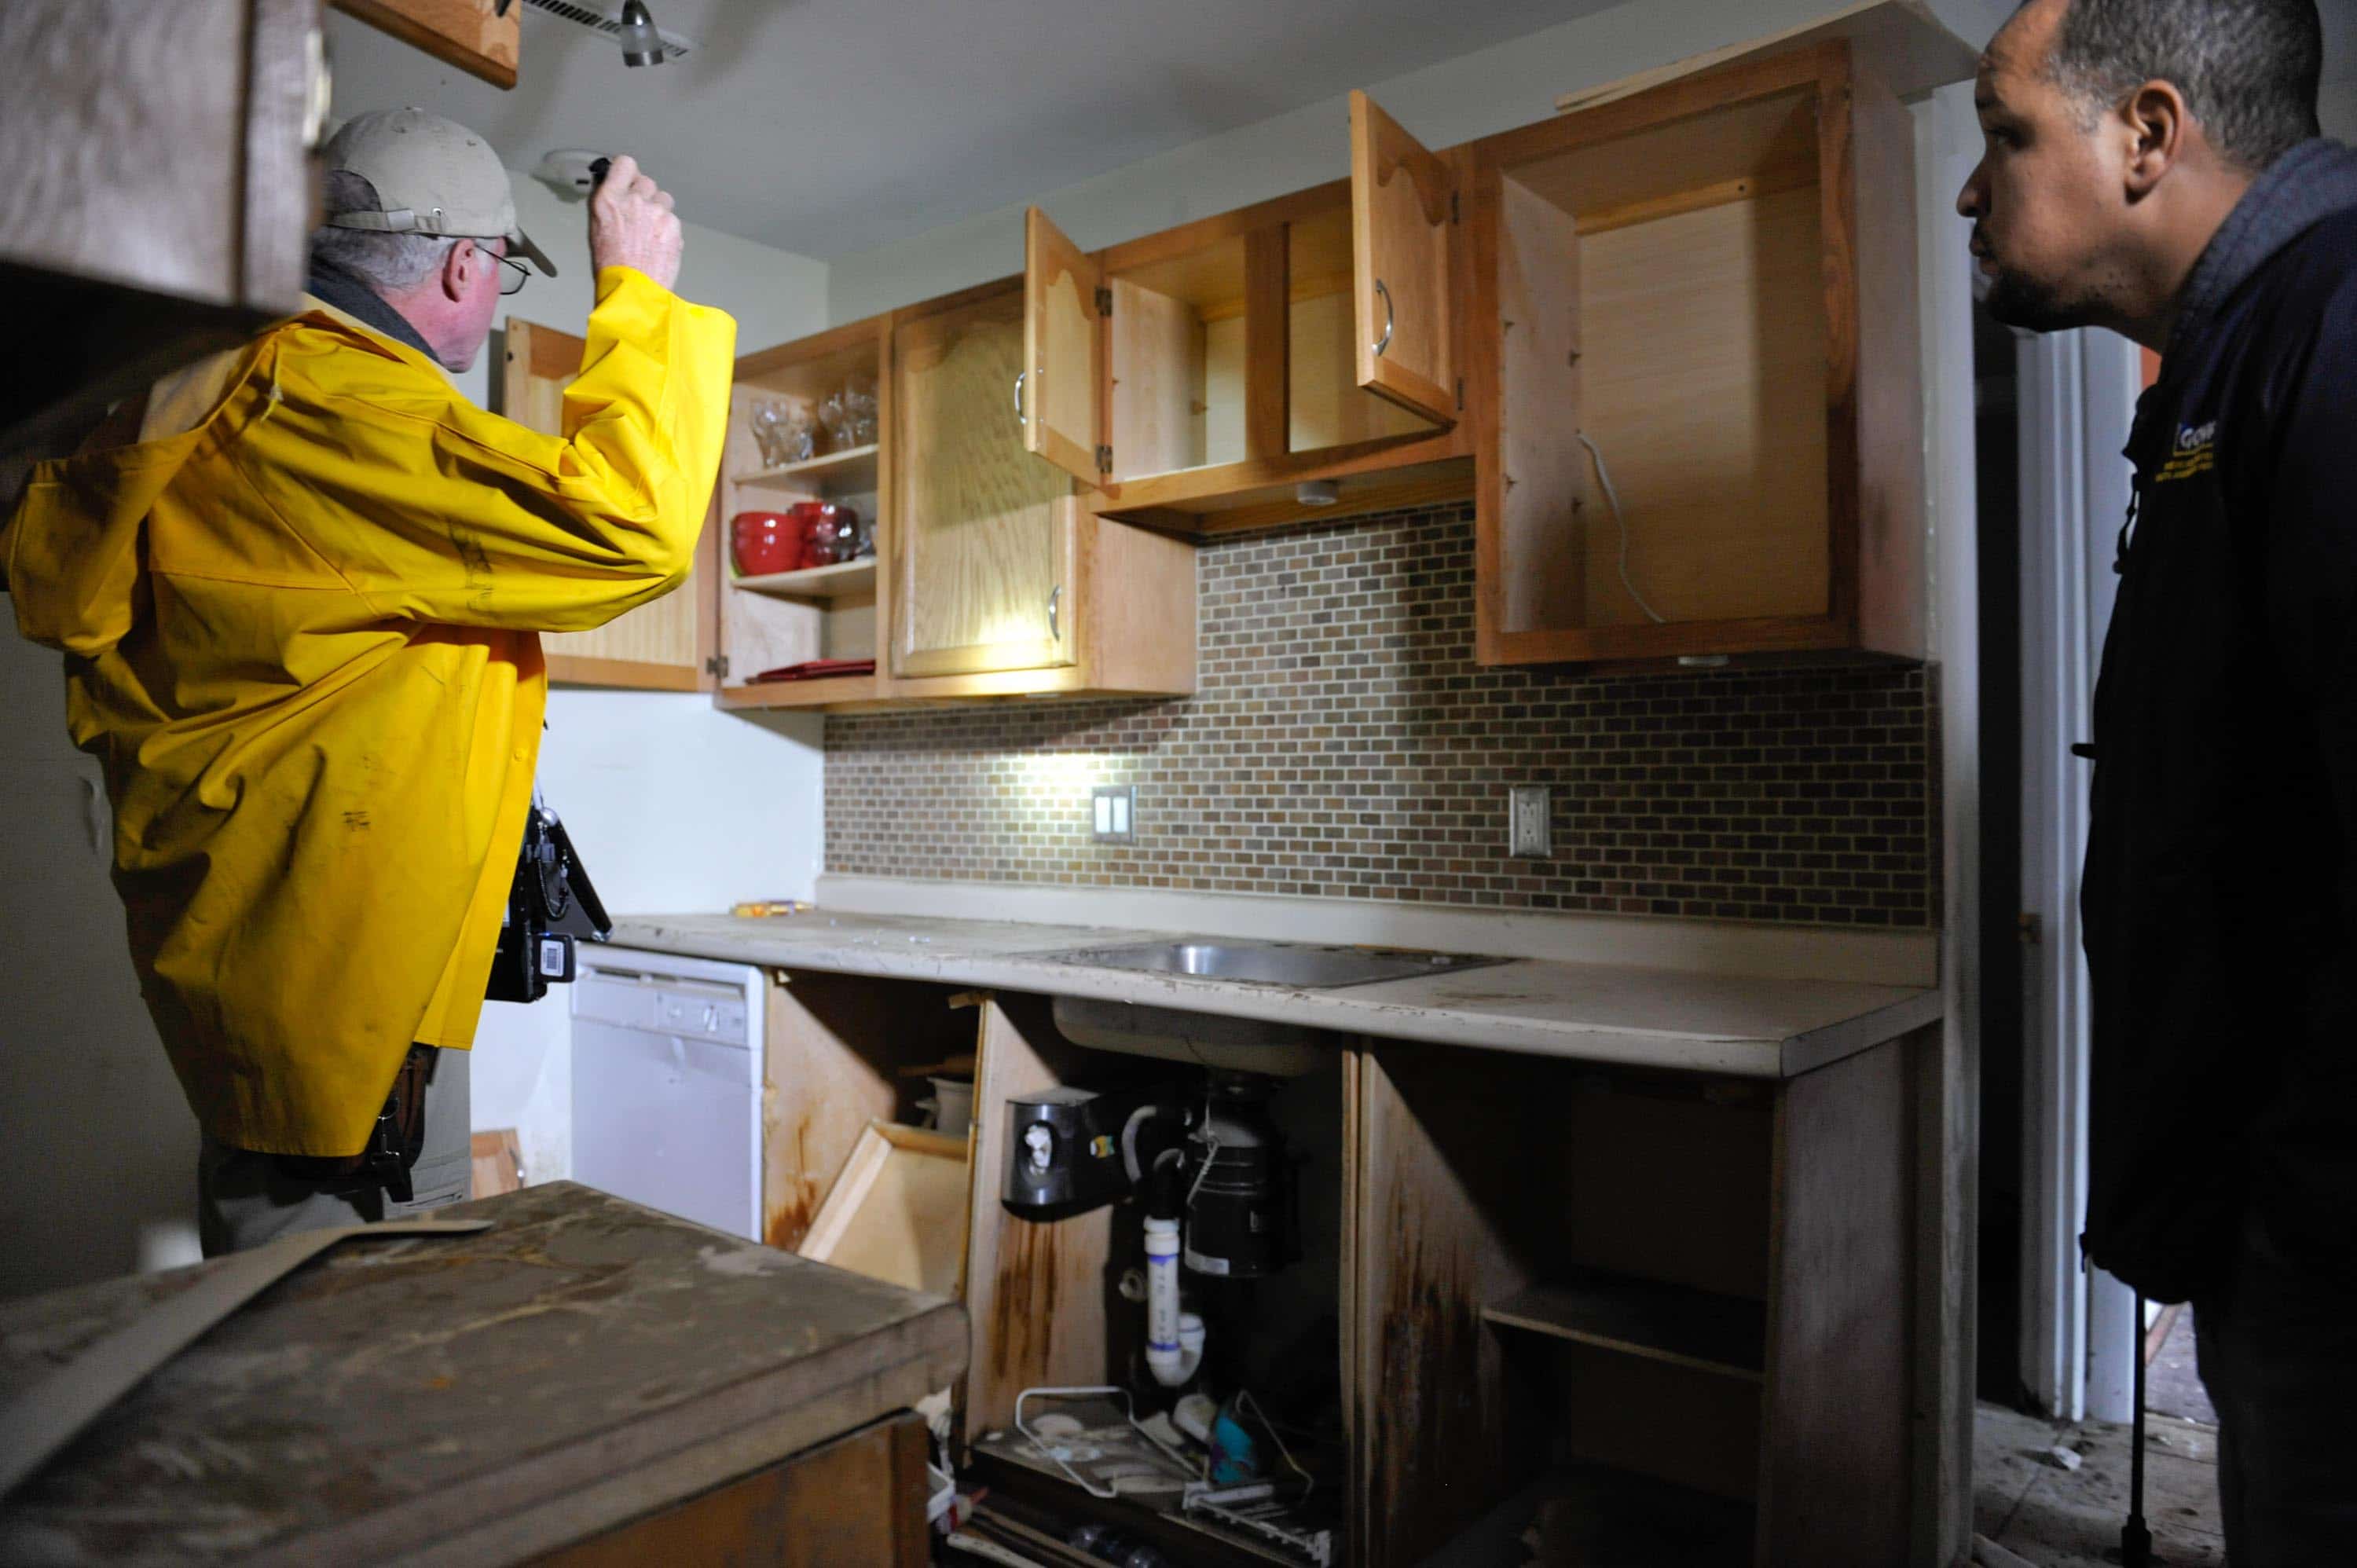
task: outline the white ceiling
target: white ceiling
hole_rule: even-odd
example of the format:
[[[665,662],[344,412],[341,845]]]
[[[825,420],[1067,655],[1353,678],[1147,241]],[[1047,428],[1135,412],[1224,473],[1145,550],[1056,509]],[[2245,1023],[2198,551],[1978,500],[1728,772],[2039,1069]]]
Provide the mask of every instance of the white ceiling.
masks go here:
[[[687,59],[627,70],[614,42],[526,9],[519,86],[505,93],[339,15],[330,15],[337,116],[412,102],[447,114],[488,135],[511,166],[529,170],[552,147],[587,146],[634,153],[677,198],[681,215],[705,226],[819,258],[859,251],[1049,190],[1240,125],[1606,7],[1616,0],[1193,0],[1149,5],[1135,0],[650,0],[658,25],[701,44]]]

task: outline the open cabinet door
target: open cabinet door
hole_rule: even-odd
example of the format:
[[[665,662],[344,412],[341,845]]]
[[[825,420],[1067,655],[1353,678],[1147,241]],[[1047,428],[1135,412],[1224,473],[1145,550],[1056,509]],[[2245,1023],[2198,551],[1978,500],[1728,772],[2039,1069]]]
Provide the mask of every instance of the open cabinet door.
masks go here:
[[[1012,393],[1023,424],[1026,447],[1091,487],[1114,494],[1105,472],[1103,406],[1106,343],[1100,304],[1101,269],[1035,207],[1026,213],[1025,360]]]
[[[1448,428],[1458,418],[1450,331],[1453,315],[1449,261],[1454,218],[1453,182],[1448,165],[1408,134],[1362,92],[1351,93],[1352,234],[1358,385]]]
[[[675,691],[708,690],[716,628],[715,574],[716,531],[707,517],[689,580],[669,595],[627,612],[593,631],[542,634],[551,683]],[[506,324],[500,413],[518,423],[550,435],[563,435],[563,390],[578,372],[586,345],[579,337],[511,317]]]

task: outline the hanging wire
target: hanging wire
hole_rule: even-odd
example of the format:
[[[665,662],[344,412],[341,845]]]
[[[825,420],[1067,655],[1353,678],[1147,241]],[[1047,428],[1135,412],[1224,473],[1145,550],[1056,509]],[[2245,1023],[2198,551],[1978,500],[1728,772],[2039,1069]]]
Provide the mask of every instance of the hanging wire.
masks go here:
[[[1620,499],[1602,454],[1595,442],[1584,432],[1577,432],[1577,438],[1589,452],[1619,531],[1620,545],[1618,566],[1620,577],[1631,596],[1655,624],[1665,624],[1665,618],[1653,608],[1634,585],[1628,570],[1629,533]]]

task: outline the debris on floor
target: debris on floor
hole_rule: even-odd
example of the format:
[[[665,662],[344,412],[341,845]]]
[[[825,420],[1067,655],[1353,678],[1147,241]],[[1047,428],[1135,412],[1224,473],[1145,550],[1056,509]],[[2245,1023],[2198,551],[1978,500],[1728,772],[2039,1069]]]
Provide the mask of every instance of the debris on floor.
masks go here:
[[[1984,1404],[1977,1412],[1974,1454],[1975,1536],[2007,1552],[2007,1558],[1975,1553],[1985,1568],[2114,1568],[2127,1506],[2132,1430],[2123,1423],[2058,1422]],[[2146,1517],[2154,1537],[2154,1560],[2170,1568],[2223,1568],[2224,1557],[2216,1476],[2217,1436],[2214,1427],[2147,1412],[2146,1448]],[[2047,1455],[2057,1448],[2069,1450],[2082,1460],[2078,1470],[2069,1472]]]

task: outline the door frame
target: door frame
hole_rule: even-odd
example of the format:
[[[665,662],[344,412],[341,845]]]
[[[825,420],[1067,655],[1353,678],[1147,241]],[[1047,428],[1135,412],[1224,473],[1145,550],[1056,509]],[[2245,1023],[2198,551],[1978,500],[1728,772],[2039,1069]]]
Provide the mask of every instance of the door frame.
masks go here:
[[[2132,492],[2132,469],[2122,455],[2143,379],[2140,350],[2111,331],[2091,329],[2020,338],[2022,779],[2022,911],[2035,919],[2035,939],[2025,957],[2021,1380],[2041,1408],[2060,1419],[2129,1419],[2134,1357],[2141,1336],[2127,1287],[2083,1263],[2078,1245],[2087,1198],[2087,1101],[2091,1002],[2077,899],[2089,818],[2089,766],[2070,749],[2091,736],[2093,686],[2116,588],[2112,564],[2117,530]]]

